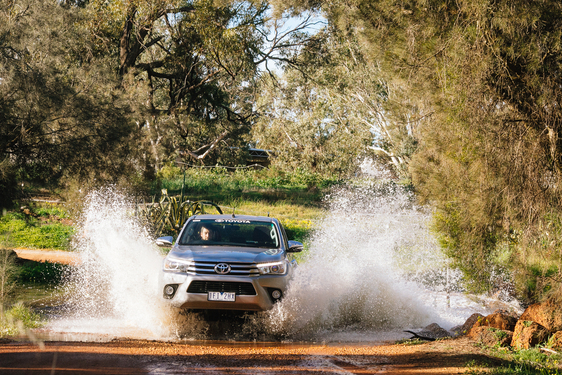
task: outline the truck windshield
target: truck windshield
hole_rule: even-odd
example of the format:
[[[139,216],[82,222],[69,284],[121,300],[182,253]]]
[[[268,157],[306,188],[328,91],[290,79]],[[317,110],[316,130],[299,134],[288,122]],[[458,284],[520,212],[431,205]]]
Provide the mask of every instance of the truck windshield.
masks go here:
[[[194,219],[187,226],[183,232],[179,241],[179,245],[226,246],[259,247],[260,248],[279,248],[281,241],[275,225],[270,222],[253,221],[238,219],[208,219],[204,220]]]

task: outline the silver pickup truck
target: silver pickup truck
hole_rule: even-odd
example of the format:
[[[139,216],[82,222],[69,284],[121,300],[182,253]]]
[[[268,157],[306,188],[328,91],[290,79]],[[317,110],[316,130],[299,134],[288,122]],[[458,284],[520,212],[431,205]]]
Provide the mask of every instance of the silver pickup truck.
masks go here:
[[[156,240],[158,245],[172,248],[164,260],[159,282],[162,298],[174,307],[192,309],[212,309],[258,311],[268,310],[283,297],[296,264],[291,253],[302,251],[303,245],[298,242],[288,240],[284,229],[278,220],[270,217],[231,215],[200,215],[190,217],[173,245],[173,237],[162,237]]]

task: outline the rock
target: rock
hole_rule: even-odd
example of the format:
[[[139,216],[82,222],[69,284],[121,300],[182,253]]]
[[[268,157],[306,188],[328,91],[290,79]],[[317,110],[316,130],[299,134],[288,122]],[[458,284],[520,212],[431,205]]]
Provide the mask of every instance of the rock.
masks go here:
[[[438,325],[439,324],[433,323],[423,328],[421,332],[418,332],[419,335],[433,338],[435,339],[440,338],[451,337],[451,333]]]
[[[529,306],[520,317],[520,320],[528,321],[532,321],[537,323],[544,327],[552,333],[558,331],[562,331],[562,308],[561,304],[552,299],[547,300],[547,301]]]
[[[482,314],[478,313],[474,313],[468,318],[462,326],[457,326],[452,328],[451,330],[455,335],[456,336],[463,335],[467,334],[476,322],[484,317]]]
[[[505,315],[511,316],[517,319],[519,319],[518,318],[520,314],[515,311],[512,308],[511,310],[505,309],[495,309],[497,310],[493,311],[493,314],[499,313]]]
[[[549,335],[549,331],[541,325],[535,322],[527,320],[520,319],[517,323],[513,334],[513,338],[510,345],[516,349],[528,349],[546,341]]]
[[[453,336],[454,337],[460,336],[466,333],[462,331],[462,325],[458,325],[453,327],[449,330],[452,334]]]
[[[474,327],[474,328],[470,330],[471,337],[481,343],[487,346],[494,346],[507,347],[511,344],[513,336],[513,331],[499,329],[487,326]]]
[[[549,340],[549,343],[552,348],[555,349],[559,350],[562,349],[562,331],[558,331],[554,333]]]
[[[514,331],[517,321],[516,317],[502,313],[494,313],[478,320],[472,327],[472,329],[479,327],[485,326],[508,331]]]

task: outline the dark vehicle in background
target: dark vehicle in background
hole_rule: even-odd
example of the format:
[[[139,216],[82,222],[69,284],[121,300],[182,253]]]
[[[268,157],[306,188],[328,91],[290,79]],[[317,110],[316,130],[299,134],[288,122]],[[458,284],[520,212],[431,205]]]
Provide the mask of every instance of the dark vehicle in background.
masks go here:
[[[271,309],[275,303],[283,298],[297,261],[292,258],[292,253],[299,252],[304,248],[301,243],[288,240],[285,230],[277,219],[268,217],[233,215],[197,215],[189,218],[173,245],[173,237],[161,237],[156,241],[159,246],[172,248],[164,260],[159,280],[159,285],[162,296],[172,307],[193,309],[261,311]]]

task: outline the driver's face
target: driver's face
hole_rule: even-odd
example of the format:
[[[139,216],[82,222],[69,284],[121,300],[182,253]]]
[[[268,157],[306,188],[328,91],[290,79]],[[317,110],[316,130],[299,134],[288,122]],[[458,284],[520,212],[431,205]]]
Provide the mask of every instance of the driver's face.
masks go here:
[[[201,238],[202,240],[206,241],[210,240],[210,230],[205,227],[202,227],[200,232]]]

